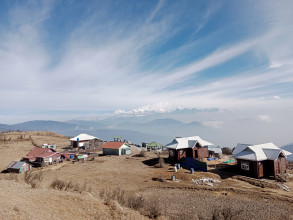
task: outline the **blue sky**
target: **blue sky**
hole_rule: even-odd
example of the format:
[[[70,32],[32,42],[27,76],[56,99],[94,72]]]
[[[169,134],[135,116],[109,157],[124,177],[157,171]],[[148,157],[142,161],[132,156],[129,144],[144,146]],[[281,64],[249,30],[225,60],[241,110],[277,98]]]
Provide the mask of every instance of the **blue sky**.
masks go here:
[[[292,123],[292,116],[286,111],[293,108],[293,73],[293,31],[292,22],[293,18],[291,1],[170,1],[163,0],[133,1],[4,1],[0,1],[0,71],[1,75],[0,88],[1,96],[0,119],[2,123],[11,123],[35,119],[52,119],[65,120],[75,117],[89,116],[122,111],[130,112],[140,110],[168,111],[177,107],[205,109],[218,108],[229,113],[230,118],[224,115],[209,115],[209,119],[218,123],[216,127],[229,121],[244,117],[250,117],[268,124],[277,123],[281,127],[280,117],[286,117],[288,122]]]

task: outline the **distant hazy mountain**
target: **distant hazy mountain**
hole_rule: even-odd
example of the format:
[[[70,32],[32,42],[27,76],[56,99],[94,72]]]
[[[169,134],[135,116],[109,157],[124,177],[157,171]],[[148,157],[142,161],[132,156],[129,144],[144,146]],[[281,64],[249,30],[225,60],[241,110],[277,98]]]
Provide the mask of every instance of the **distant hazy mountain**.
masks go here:
[[[4,131],[9,129],[14,130],[19,130],[26,131],[31,130],[46,131],[50,131],[59,133],[68,136],[75,136],[81,133],[85,133],[96,136],[104,140],[110,141],[117,135],[121,136],[127,140],[131,141],[137,144],[141,144],[141,142],[150,142],[154,140],[160,141],[160,142],[164,143],[168,141],[168,138],[164,137],[165,136],[159,135],[149,134],[133,130],[129,130],[122,127],[112,129],[108,129],[109,125],[94,122],[86,121],[73,121],[67,122],[49,121],[45,121],[40,120],[36,121],[30,121],[22,123],[11,125],[0,124],[0,130]]]
[[[293,147],[293,143],[289,143],[291,144],[288,144],[282,147],[281,148],[292,153],[292,155],[288,156],[287,159],[288,160],[293,161]]]
[[[2,124],[0,124],[0,132],[5,131],[12,129],[14,128],[10,125]]]
[[[45,131],[49,131],[53,130],[57,132],[60,132],[65,130],[72,129],[72,125],[69,124],[64,122],[54,121],[47,121],[38,120],[34,121],[30,121],[13,125],[13,127],[16,127],[17,129],[24,130],[29,130],[33,129],[34,130]]]
[[[201,123],[196,121],[188,123],[182,122],[182,121],[169,118],[158,118],[152,119],[152,117],[117,117],[110,117],[98,120],[72,120],[65,122],[40,120],[32,121],[11,125],[0,124],[0,130],[10,130],[8,129],[28,131],[29,130],[50,131],[60,133],[69,136],[74,136],[81,133],[85,133],[96,136],[104,140],[113,140],[113,137],[118,135],[134,143],[139,144],[142,142],[148,142],[155,141],[166,144],[173,140],[174,137],[181,136],[201,135],[200,132],[207,130],[207,127],[203,126]],[[187,109],[178,109],[174,112],[180,114],[182,113],[199,111],[195,109],[185,110]]]

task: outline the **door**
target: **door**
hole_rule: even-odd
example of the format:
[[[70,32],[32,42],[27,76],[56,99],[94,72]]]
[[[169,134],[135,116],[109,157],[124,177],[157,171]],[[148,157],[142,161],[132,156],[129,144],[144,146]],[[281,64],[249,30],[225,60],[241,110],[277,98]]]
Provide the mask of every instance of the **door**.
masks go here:
[[[186,157],[191,158],[193,158],[193,153],[191,148],[190,148],[186,150]]]
[[[264,176],[263,166],[263,162],[258,162],[258,177],[261,178]]]

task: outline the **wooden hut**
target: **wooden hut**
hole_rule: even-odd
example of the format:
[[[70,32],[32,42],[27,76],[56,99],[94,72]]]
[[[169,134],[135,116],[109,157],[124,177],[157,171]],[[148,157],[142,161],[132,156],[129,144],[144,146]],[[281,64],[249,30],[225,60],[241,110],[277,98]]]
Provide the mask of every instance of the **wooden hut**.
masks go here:
[[[191,137],[180,137],[176,138],[170,143],[166,145],[167,150],[168,149],[169,153],[169,157],[171,161],[176,162],[185,157],[186,158],[198,159],[207,158],[209,155],[208,150],[208,146],[214,145],[213,144],[202,139],[198,136],[193,136]]]
[[[254,145],[250,145],[238,144],[233,152],[233,157],[237,160],[237,164],[240,174],[252,177],[258,178],[267,177],[271,177],[276,178],[277,174],[282,174],[286,172],[286,156],[293,154],[289,152],[284,150],[283,150],[276,146],[272,143],[265,143],[267,144]]]

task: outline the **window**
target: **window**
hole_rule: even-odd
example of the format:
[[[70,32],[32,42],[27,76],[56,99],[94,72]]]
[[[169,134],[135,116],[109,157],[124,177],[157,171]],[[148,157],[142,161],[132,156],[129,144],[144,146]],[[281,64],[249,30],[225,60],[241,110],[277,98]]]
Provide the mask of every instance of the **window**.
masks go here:
[[[241,162],[241,169],[244,170],[249,170],[249,163],[245,162]]]

